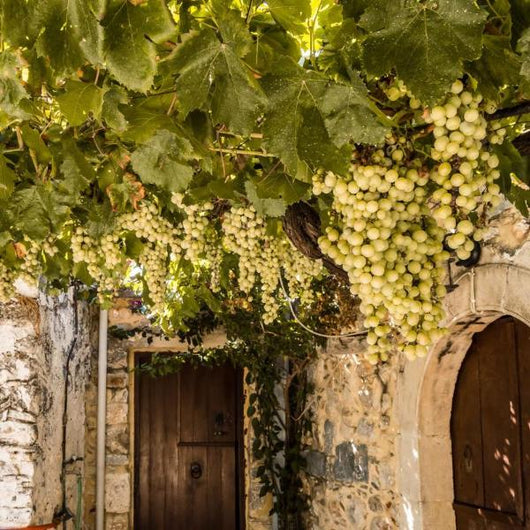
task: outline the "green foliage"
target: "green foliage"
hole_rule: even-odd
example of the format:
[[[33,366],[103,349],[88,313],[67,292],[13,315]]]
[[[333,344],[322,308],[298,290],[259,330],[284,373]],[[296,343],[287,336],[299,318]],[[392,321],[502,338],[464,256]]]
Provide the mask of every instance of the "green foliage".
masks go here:
[[[155,210],[148,215],[165,221],[169,240],[183,227],[184,209],[208,203],[206,236],[215,239],[228,208],[252,205],[261,214],[271,238],[285,237],[280,224],[288,206],[303,199],[315,208],[325,228],[333,222],[329,199],[313,195],[312,181],[314,173],[348,175],[353,152],[371,155],[386,142],[388,150],[403,140],[414,152],[407,149],[403,166],[432,168],[439,162],[432,158],[433,126],[425,122],[428,108],[443,100],[457,77],[470,89],[483,95],[488,105],[510,110],[498,124],[508,140],[498,148],[504,193],[527,216],[530,184],[527,150],[517,151],[515,139],[529,129],[530,67],[530,0],[320,0],[272,0],[268,2],[241,0],[170,1],[162,0],[3,0],[0,4],[0,258],[14,278],[30,266],[23,249],[30,249],[36,273],[46,275],[52,290],[66,287],[74,278],[92,287],[95,271],[89,272],[87,252],[74,264],[71,241],[79,228],[81,240],[108,236],[113,229],[119,232],[116,263],[107,268],[117,274],[124,262],[141,259],[153,241],[152,233],[120,228],[116,219],[150,204]],[[157,308],[158,321],[165,329],[184,330],[186,319],[200,312],[204,304],[219,313],[224,299],[213,284],[212,271],[219,265],[218,283],[234,297],[241,295],[237,287],[238,263],[230,253],[201,254],[194,259],[182,253],[170,259],[166,247],[160,257],[169,268],[165,306]],[[135,271],[130,284],[153,302],[144,265]],[[245,336],[245,325],[262,329],[262,321],[239,325],[236,335]],[[265,309],[253,291],[255,310]],[[195,227],[195,239],[205,234]]]
[[[132,154],[131,159],[132,167],[145,184],[154,184],[170,192],[184,191],[188,186],[193,176],[193,167],[188,163],[196,156],[189,141],[166,130],[160,130]]]
[[[157,69],[157,45],[169,39],[174,35],[175,27],[173,20],[164,0],[148,0],[144,2],[130,2],[126,0],[108,0],[101,24],[104,35],[102,45],[105,62],[108,66],[109,73],[129,89],[142,92],[146,92],[152,85]]]
[[[82,124],[91,117],[100,118],[103,102],[104,90],[91,83],[85,83],[78,81],[68,81],[65,86],[65,92],[57,97],[57,102],[61,111],[72,126],[78,126]]]
[[[173,192],[183,193],[185,205],[205,201],[219,203],[217,219],[222,217],[224,200],[231,205],[251,204],[270,221],[271,234],[281,234],[279,222],[288,205],[303,199],[315,205],[325,225],[329,214],[325,200],[313,200],[310,181],[314,172],[347,173],[353,149],[382,144],[386,135],[413,137],[419,130],[418,155],[422,157],[427,142],[421,109],[411,110],[412,96],[429,106],[439,101],[457,77],[462,77],[488,100],[507,108],[530,97],[530,22],[528,0],[345,0],[341,1],[277,0],[272,1],[214,0],[178,3],[164,0],[4,0],[0,5],[0,137],[2,156],[0,164],[0,233],[11,235],[1,240],[0,256],[11,252],[13,243],[50,238],[69,248],[73,227],[88,225],[104,232],[107,216],[133,211],[147,195],[167,221],[176,226],[183,219],[171,201]],[[502,157],[524,185],[528,180],[526,158],[508,147]],[[528,129],[524,115],[502,121],[511,140]],[[526,189],[512,185],[509,197],[525,212]],[[124,256],[145,244],[127,235]],[[410,93],[390,98],[389,90],[402,82]],[[77,276],[81,265],[68,271],[66,259],[61,266],[64,273]],[[181,262],[179,270],[197,274],[193,264]],[[44,267],[55,260],[39,255]],[[11,265],[23,266],[23,258]]]
[[[412,91],[414,95],[426,103],[431,104],[439,100],[449,88],[452,82],[462,74],[462,61],[477,59],[481,56],[482,34],[487,15],[477,7],[473,0],[428,0],[424,2],[411,1],[377,0],[367,9],[361,19],[361,24],[368,34],[363,44],[363,59],[368,72],[377,76],[389,73],[394,67],[397,74]]]

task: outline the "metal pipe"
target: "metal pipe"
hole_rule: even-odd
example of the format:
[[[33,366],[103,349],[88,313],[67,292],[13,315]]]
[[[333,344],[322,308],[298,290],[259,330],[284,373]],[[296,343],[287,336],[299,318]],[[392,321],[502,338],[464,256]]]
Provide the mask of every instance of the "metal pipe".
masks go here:
[[[105,452],[106,430],[106,397],[107,375],[107,343],[108,321],[108,311],[101,308],[99,319],[99,337],[98,360],[97,419],[96,472],[96,530],[104,530],[105,508]]]

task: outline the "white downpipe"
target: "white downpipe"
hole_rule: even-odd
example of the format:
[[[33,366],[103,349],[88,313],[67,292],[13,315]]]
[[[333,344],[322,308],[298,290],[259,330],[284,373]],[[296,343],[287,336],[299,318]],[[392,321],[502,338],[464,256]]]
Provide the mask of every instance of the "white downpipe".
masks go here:
[[[105,456],[106,434],[106,397],[107,375],[107,343],[108,321],[108,311],[101,309],[99,319],[99,342],[98,357],[97,422],[96,472],[96,530],[104,530],[105,510]]]

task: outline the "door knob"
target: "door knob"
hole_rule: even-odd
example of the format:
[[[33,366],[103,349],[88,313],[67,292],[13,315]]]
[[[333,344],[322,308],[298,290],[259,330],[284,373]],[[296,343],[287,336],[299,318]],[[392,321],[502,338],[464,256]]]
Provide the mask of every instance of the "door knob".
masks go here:
[[[199,479],[202,475],[202,468],[201,464],[197,462],[193,462],[190,466],[190,474],[193,479]]]

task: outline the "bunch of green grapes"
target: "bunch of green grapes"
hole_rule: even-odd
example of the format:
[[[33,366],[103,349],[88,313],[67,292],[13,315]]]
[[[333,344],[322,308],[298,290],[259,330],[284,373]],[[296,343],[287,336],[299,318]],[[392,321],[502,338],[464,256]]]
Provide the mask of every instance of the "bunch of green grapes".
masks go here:
[[[442,299],[446,292],[443,282],[445,272],[444,264],[449,255],[443,248],[444,232],[432,218],[426,198],[425,186],[429,177],[428,171],[417,158],[407,161],[407,148],[389,136],[386,148],[374,151],[367,157],[358,153],[351,166],[349,176],[341,177],[331,173],[315,178],[313,189],[315,194],[328,193],[333,194],[332,221],[319,241],[321,250],[348,273],[352,292],[361,298],[360,310],[364,316],[364,324],[367,329],[368,359],[374,363],[386,359],[398,342],[409,359],[426,355],[428,346],[441,334],[440,323],[443,318]]]
[[[14,282],[15,278],[14,278],[12,269],[8,268],[3,261],[0,261],[0,303],[4,303],[9,301],[15,294]]]
[[[292,247],[285,237],[275,237],[268,235],[264,218],[257,214],[253,206],[232,207],[224,216],[222,226],[224,235],[223,242],[226,250],[239,256],[239,273],[238,280],[240,289],[249,294],[259,280],[261,297],[264,309],[263,319],[266,324],[271,323],[277,316],[285,295],[279,292],[280,280],[280,274],[285,273],[291,295],[299,297],[302,303],[306,304],[312,301],[313,293],[311,287],[311,280],[321,272],[321,263],[308,259]]]
[[[193,263],[200,259],[215,257],[211,248],[215,246],[214,242],[216,234],[209,217],[213,209],[213,204],[210,202],[205,202],[200,204],[194,203],[188,205],[184,203],[182,194],[173,194],[172,198],[172,202],[180,208],[185,216],[181,224],[181,240],[180,244],[183,250],[184,257]]]
[[[447,232],[447,246],[456,252],[457,257],[462,260],[468,259],[477,241],[481,239],[483,234],[482,227],[489,208],[497,206],[501,202],[500,189],[496,181],[500,175],[498,168],[499,159],[490,149],[490,143],[502,144],[505,134],[505,129],[498,127],[492,130],[485,117],[487,112],[493,112],[495,108],[485,104],[481,95],[465,90],[462,81],[457,81],[453,84],[451,94],[441,104],[425,111],[426,122],[433,124],[434,143],[430,155],[437,163],[432,170],[431,179],[437,186],[430,198],[433,216],[441,227]]]
[[[118,221],[122,229],[134,233],[136,237],[142,241],[152,244],[157,244],[162,248],[168,249],[176,255],[180,255],[182,250],[181,241],[181,231],[177,228],[173,226],[169,220],[160,215],[158,208],[153,202],[143,201],[137,210],[122,215]]]
[[[72,258],[74,263],[85,264],[88,273],[95,283],[98,291],[98,298],[101,303],[109,301],[115,294],[121,285],[126,264],[124,258],[120,235],[118,231],[105,234],[98,238],[90,236],[85,228],[78,226],[74,231],[71,237]]]
[[[39,277],[42,273],[41,252],[41,244],[31,240],[25,240],[23,244],[25,249],[25,254],[22,258],[23,260],[18,273],[18,278],[28,285],[33,287],[37,286]]]

